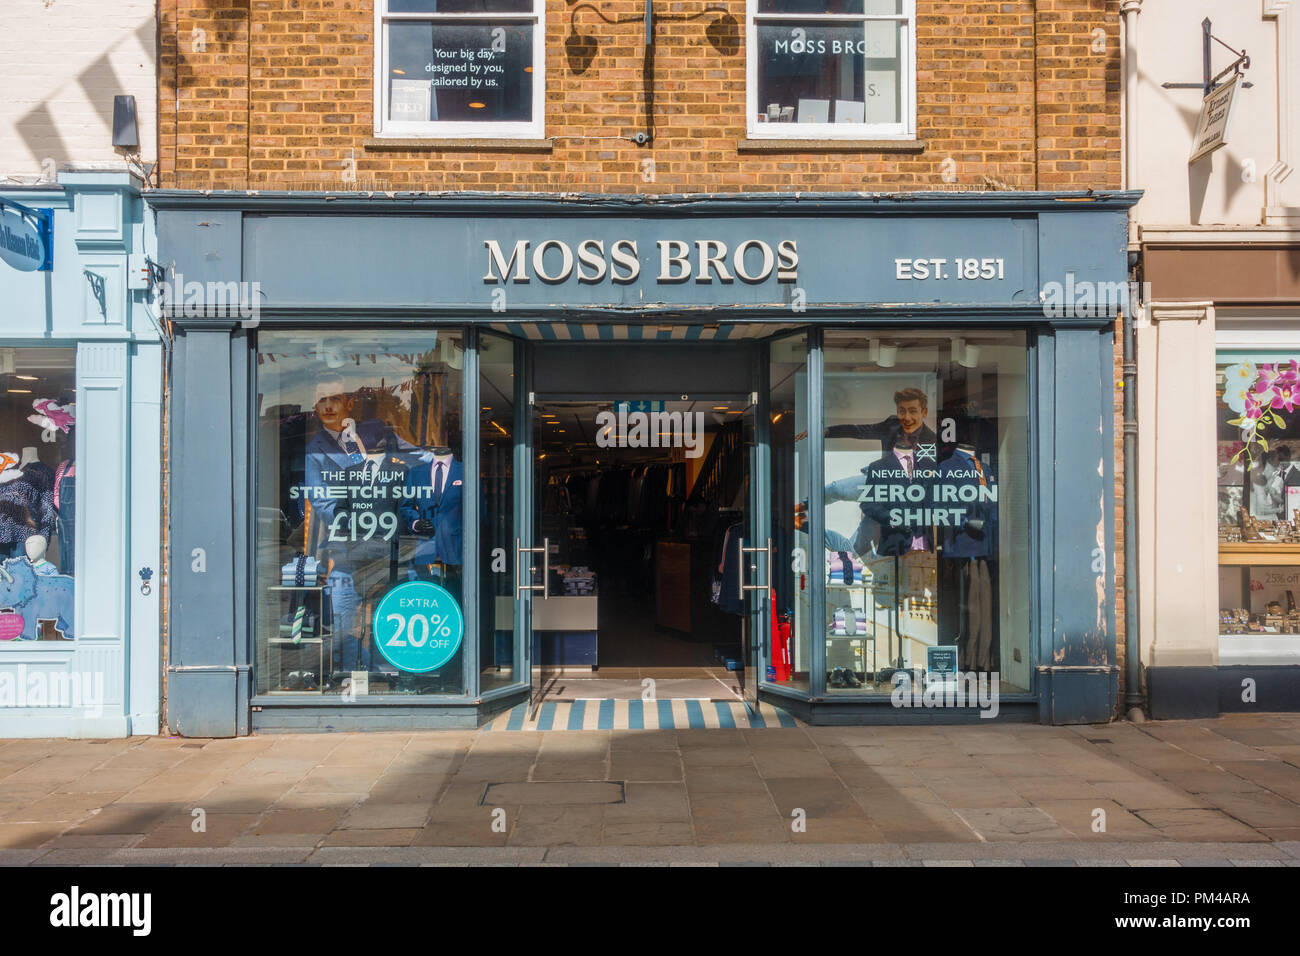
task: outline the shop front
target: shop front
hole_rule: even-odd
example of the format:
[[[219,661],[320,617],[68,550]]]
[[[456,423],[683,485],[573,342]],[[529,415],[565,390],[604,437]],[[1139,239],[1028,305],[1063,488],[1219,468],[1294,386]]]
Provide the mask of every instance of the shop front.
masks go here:
[[[1143,261],[1150,292],[1138,336],[1141,454],[1139,493],[1143,653],[1152,715],[1164,718],[1213,717],[1225,712],[1300,711],[1300,421],[1295,414],[1300,395],[1300,277],[1294,265],[1300,245],[1294,228],[1143,228]]]
[[[1061,723],[1110,720],[1115,707],[1113,325],[1126,283],[1125,220],[1133,193],[852,196],[605,197],[251,194],[154,192],[163,259],[172,264],[175,376],[171,393],[171,569],[168,726],[188,736],[226,736],[266,730],[477,726],[507,711],[529,713],[567,695],[597,713],[641,716],[686,701],[720,715],[769,703],[812,723],[1026,720]]]
[[[146,260],[154,246],[137,180],[125,173],[66,171],[53,184],[0,189],[0,291],[4,317],[0,357],[0,737],[108,737],[158,733],[161,700],[160,589],[162,345],[147,301]]]

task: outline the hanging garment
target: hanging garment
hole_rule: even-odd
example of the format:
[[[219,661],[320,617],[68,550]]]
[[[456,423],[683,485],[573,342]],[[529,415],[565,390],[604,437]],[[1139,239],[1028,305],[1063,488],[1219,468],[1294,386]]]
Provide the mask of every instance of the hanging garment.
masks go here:
[[[972,558],[967,568],[968,656],[968,667],[974,671],[988,672],[993,670],[993,633],[991,581],[988,562],[981,558]]]
[[[75,573],[75,507],[76,502],[75,481],[76,466],[74,460],[66,460],[59,465],[54,477],[53,504],[56,511],[56,527],[58,535],[59,555],[59,565],[63,573],[71,575]]]
[[[739,585],[739,577],[742,561],[739,551],[739,543],[743,535],[743,523],[735,523],[726,530],[723,541],[720,570],[721,575],[716,603],[721,610],[726,613],[740,615],[746,611],[744,597]]]
[[[11,553],[21,553],[23,543],[33,534],[41,534],[48,540],[54,532],[57,517],[53,502],[53,472],[46,466],[35,463],[0,484],[0,544],[11,545]],[[4,476],[10,475],[14,469],[6,469]]]
[[[941,528],[942,552],[945,558],[963,558],[997,556],[997,541],[998,505],[996,500],[980,500],[996,493],[997,484],[993,470],[968,452],[958,449],[939,466],[939,486],[973,489],[973,500],[958,499],[966,512],[961,526]]]

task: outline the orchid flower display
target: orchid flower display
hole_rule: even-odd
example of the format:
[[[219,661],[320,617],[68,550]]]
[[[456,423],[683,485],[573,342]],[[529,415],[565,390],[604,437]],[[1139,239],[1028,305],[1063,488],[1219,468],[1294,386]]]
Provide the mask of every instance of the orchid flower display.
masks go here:
[[[1280,429],[1287,427],[1278,410],[1293,412],[1300,403],[1300,360],[1293,359],[1285,364],[1239,362],[1226,368],[1223,402],[1239,416],[1226,423],[1238,427],[1245,446],[1231,458],[1234,465],[1244,454],[1252,464],[1255,459],[1255,445],[1263,452],[1269,451],[1269,442],[1264,432],[1271,424]]]

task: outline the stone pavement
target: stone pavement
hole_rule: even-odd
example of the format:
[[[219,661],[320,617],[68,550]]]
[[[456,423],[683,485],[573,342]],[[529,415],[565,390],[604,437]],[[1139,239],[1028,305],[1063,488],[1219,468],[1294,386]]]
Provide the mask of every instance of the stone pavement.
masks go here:
[[[964,865],[1300,865],[1300,715],[1248,715],[1201,721],[1062,727],[1028,725],[643,731],[465,732],[275,735],[236,739],[0,740],[0,864],[221,863],[569,864],[578,863]]]

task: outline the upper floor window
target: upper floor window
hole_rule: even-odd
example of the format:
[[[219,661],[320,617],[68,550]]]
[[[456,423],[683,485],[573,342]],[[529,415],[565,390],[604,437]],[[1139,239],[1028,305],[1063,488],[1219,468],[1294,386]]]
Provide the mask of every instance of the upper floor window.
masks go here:
[[[543,136],[544,48],[543,0],[378,0],[376,7],[376,35],[381,39],[376,58],[376,134],[397,137],[539,137]]]
[[[915,65],[915,0],[748,0],[747,130],[750,137],[815,139],[876,138],[904,139],[914,137]]]

